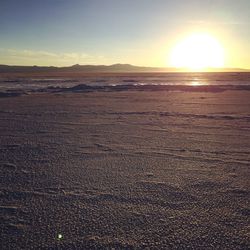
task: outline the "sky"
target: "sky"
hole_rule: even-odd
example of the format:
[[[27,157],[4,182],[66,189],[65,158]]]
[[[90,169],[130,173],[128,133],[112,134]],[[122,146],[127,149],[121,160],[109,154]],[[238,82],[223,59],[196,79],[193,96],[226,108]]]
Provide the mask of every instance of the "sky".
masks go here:
[[[250,68],[250,0],[141,0],[35,0],[0,0],[0,64],[7,64],[11,65],[68,66],[75,64],[105,64],[126,63],[143,66],[155,66],[166,67],[170,66],[170,55],[174,47],[181,41],[191,34],[200,32],[210,34],[219,41],[225,51],[225,67]]]

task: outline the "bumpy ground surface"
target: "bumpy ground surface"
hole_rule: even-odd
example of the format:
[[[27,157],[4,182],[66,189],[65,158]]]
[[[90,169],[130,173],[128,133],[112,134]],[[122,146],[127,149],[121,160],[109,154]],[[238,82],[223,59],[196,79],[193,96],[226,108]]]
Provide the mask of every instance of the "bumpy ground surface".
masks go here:
[[[125,91],[112,92],[38,94],[0,99],[0,183],[1,249],[188,249],[246,249],[250,247],[249,225],[250,133],[250,91],[227,91],[219,93],[194,93],[158,91],[152,92]]]

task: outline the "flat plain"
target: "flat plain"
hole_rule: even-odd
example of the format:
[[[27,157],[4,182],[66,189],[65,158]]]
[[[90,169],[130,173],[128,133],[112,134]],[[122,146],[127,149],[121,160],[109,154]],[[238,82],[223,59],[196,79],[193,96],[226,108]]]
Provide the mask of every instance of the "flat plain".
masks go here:
[[[0,98],[0,215],[1,249],[246,249],[250,248],[249,220],[250,140],[250,92],[240,90],[216,92],[203,91],[199,92],[171,91],[128,91],[95,91],[88,93],[37,93],[15,97]]]

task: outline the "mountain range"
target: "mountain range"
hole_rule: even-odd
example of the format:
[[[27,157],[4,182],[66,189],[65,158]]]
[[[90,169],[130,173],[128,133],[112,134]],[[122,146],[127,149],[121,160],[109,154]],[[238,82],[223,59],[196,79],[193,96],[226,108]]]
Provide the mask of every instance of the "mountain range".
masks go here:
[[[43,73],[47,72],[52,73],[58,73],[62,72],[71,73],[126,73],[131,72],[135,73],[152,72],[187,72],[187,70],[183,68],[174,68],[154,67],[150,67],[136,66],[129,64],[124,64],[102,65],[81,65],[77,64],[75,65],[66,67],[44,66],[20,66],[0,65],[0,73]],[[246,69],[234,68],[210,68],[205,71],[212,72],[250,72],[250,70]]]

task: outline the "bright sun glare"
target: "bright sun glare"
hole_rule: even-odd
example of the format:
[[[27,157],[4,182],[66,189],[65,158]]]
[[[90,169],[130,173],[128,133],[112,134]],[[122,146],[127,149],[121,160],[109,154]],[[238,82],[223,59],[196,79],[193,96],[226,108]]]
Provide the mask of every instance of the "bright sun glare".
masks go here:
[[[190,70],[203,70],[209,68],[219,68],[224,66],[224,52],[223,48],[220,44],[215,38],[210,35],[206,34],[193,34],[182,41],[175,46],[171,52],[170,62],[173,67],[182,68],[186,68]]]

